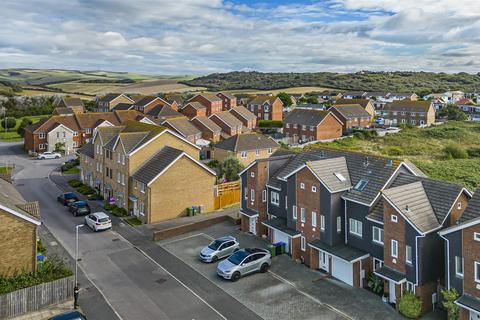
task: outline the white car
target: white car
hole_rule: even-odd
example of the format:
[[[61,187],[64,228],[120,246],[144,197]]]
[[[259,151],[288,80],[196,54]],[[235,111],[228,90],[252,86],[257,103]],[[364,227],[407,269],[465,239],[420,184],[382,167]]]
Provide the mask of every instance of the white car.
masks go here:
[[[97,212],[90,214],[85,217],[85,224],[89,227],[94,231],[105,230],[111,228],[112,226],[111,220],[108,215],[103,212]]]
[[[60,153],[50,152],[46,152],[39,154],[37,157],[37,159],[41,160],[50,159],[57,159],[61,157],[61,155]]]

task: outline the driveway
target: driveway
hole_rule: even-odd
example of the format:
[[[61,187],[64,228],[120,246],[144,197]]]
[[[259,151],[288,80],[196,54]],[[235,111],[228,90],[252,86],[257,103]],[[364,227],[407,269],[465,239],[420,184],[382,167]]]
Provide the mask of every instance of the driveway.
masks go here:
[[[379,297],[363,289],[353,288],[337,280],[330,278],[319,272],[310,269],[293,261],[286,255],[274,257],[271,269],[267,274],[255,274],[247,276],[234,283],[219,278],[216,274],[216,264],[204,264],[197,257],[199,250],[213,239],[221,236],[232,235],[238,239],[242,247],[266,247],[268,243],[263,239],[240,232],[238,226],[225,222],[192,233],[158,242],[158,244],[190,266],[209,280],[226,292],[236,297],[240,302],[248,307],[265,319],[392,319],[404,319],[391,307],[382,302]]]

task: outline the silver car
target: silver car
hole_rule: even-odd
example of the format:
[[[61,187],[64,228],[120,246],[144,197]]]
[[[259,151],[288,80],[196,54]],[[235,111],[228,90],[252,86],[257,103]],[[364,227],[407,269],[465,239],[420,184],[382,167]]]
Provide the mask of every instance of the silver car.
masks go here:
[[[236,281],[245,275],[255,272],[266,272],[271,265],[271,255],[266,249],[248,248],[237,251],[227,259],[219,263],[217,267],[217,274],[225,279],[228,279],[232,281]]]
[[[239,249],[239,244],[234,237],[230,236],[219,238],[211,242],[208,246],[203,248],[200,253],[199,257],[202,261],[207,262],[215,262],[219,259],[230,256],[233,253]]]

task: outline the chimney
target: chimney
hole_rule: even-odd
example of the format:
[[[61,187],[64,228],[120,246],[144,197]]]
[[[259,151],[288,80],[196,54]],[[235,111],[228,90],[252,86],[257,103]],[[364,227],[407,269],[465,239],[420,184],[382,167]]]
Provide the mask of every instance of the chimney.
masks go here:
[[[407,212],[410,211],[408,204],[407,206],[406,204],[405,209]]]

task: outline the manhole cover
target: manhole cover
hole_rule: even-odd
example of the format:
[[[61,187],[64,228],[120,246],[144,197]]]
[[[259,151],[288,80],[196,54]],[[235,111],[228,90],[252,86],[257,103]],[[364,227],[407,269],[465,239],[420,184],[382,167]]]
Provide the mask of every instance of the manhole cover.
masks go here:
[[[163,278],[159,278],[159,279],[155,281],[156,283],[161,284],[165,282],[167,280]]]
[[[119,238],[115,238],[111,240],[114,242],[119,241],[121,240]]]

